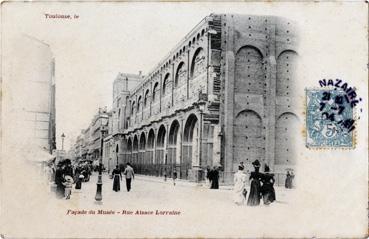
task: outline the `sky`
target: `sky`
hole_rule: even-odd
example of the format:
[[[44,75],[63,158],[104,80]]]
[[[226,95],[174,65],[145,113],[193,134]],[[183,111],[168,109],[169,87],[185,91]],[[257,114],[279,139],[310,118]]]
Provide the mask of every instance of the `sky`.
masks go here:
[[[315,20],[309,17],[309,11],[315,11],[315,15],[330,11],[329,8],[317,9],[303,8],[291,3],[272,4],[244,3],[147,3],[102,2],[26,3],[10,3],[6,2],[2,10],[5,21],[5,32],[12,34],[26,34],[34,37],[50,45],[56,64],[56,112],[57,146],[61,144],[60,136],[63,132],[66,136],[66,148],[73,144],[81,129],[87,128],[98,108],[105,106],[111,107],[112,99],[112,83],[119,72],[134,73],[141,71],[146,74],[157,65],[162,58],[197,24],[205,17],[212,13],[229,13],[279,15],[285,16],[286,11],[290,19],[304,23]],[[78,19],[56,19],[46,18],[44,14],[78,15]],[[324,19],[329,22],[333,20]]]

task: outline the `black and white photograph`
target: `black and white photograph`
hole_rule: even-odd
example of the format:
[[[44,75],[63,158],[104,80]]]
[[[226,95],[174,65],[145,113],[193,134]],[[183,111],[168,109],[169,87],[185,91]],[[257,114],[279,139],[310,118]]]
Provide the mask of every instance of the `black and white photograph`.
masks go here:
[[[0,233],[2,238],[309,238],[365,238],[368,232],[368,4],[363,2],[288,2],[108,2],[8,1],[1,4],[2,84],[0,218]]]

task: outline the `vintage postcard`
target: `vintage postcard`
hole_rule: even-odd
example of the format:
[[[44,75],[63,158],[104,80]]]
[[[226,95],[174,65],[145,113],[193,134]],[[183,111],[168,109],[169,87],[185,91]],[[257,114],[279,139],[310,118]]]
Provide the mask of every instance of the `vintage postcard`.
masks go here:
[[[0,233],[2,238],[365,238],[368,234],[368,6],[364,1],[312,2],[267,1],[263,2],[210,2],[4,1],[1,6],[2,81],[1,88],[1,136]]]

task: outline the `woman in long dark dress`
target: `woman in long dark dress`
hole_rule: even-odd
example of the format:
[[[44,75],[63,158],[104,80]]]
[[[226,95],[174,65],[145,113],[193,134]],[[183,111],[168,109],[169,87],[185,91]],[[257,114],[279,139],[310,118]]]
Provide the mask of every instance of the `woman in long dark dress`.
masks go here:
[[[276,200],[275,191],[273,186],[275,182],[274,176],[275,175],[270,173],[269,174],[270,170],[268,165],[265,165],[265,172],[263,175],[262,180],[263,186],[262,184],[261,190],[263,198],[264,205],[268,205],[274,201]]]
[[[214,167],[212,171],[211,172],[210,178],[209,178],[211,181],[211,185],[210,189],[219,189],[219,173],[217,167]]]
[[[75,189],[81,189],[82,185],[82,181],[84,177],[81,171],[81,168],[78,166],[75,171],[76,182]]]
[[[55,172],[55,178],[56,190],[56,194],[58,198],[63,198],[64,196],[65,190],[65,186],[63,184],[65,181],[63,174],[63,169],[61,164],[59,163]]]
[[[248,206],[256,206],[260,204],[261,194],[261,184],[260,182],[262,178],[262,174],[259,172],[260,166],[260,162],[257,160],[256,160],[252,163],[254,167],[254,172],[251,172],[251,174],[249,178],[251,180],[250,191],[249,197],[247,203]]]
[[[287,171],[285,182],[285,188],[289,188],[290,182],[291,177],[289,171]]]
[[[295,176],[293,172],[291,172],[289,183],[289,188],[292,189],[294,187],[293,182],[293,180]]]
[[[113,190],[117,192],[120,191],[120,180],[122,180],[122,177],[121,172],[118,166],[116,166],[116,167],[113,171],[112,173],[113,177]]]

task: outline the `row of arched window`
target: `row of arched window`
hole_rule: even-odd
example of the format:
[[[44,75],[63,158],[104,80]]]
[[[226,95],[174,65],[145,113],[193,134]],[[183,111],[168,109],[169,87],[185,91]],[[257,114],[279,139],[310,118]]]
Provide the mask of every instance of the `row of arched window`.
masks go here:
[[[192,60],[190,70],[189,78],[191,79],[195,78],[200,74],[206,69],[205,54],[204,48],[200,47],[196,50]],[[152,91],[152,102],[154,103],[159,100],[160,94],[160,88],[162,91],[162,98],[169,93],[167,92],[171,92],[172,84],[171,76],[170,72],[165,74],[161,89],[158,81],[155,82]],[[187,71],[185,62],[183,61],[179,63],[175,72],[174,83],[174,88],[177,88],[187,83]],[[131,106],[131,115],[142,110],[142,106],[144,108],[148,106],[150,94],[150,89],[147,89],[144,94],[143,99],[141,95],[138,97],[137,102],[133,100]]]
[[[188,43],[179,49],[169,60],[160,67],[160,71],[161,71],[166,68],[179,57],[184,53],[186,52],[186,50],[192,46],[194,46],[196,42],[200,40],[205,34],[205,33],[208,29],[204,27],[203,29],[199,30],[199,32],[193,36],[192,41],[190,38],[188,42]],[[158,71],[154,73],[153,77],[155,77],[158,73],[159,75],[159,69]]]

